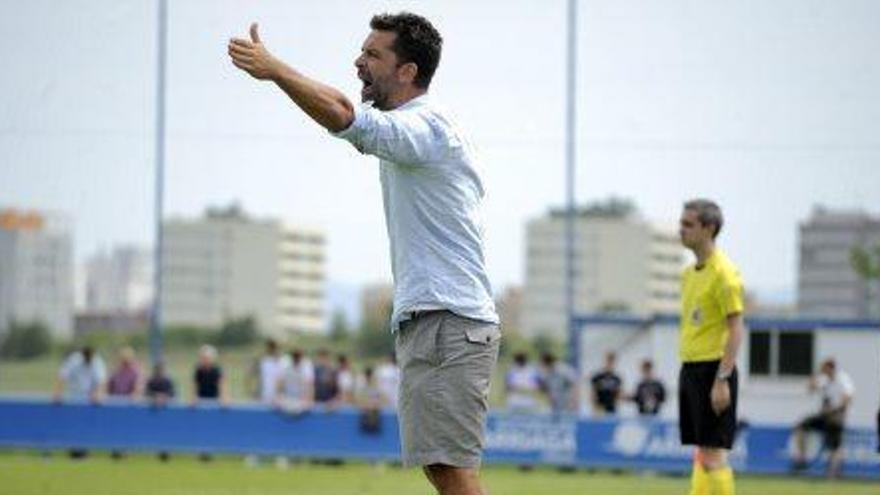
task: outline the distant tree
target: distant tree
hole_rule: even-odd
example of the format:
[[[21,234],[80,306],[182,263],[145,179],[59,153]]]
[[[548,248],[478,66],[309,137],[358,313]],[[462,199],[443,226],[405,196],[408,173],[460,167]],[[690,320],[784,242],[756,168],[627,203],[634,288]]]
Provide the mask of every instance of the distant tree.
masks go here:
[[[255,343],[259,338],[259,333],[254,316],[245,316],[247,317],[236,318],[228,320],[224,323],[214,338],[214,343],[219,346],[224,347],[246,346]]]
[[[340,309],[336,309],[333,313],[330,326],[329,339],[333,342],[340,342],[347,339],[350,331],[348,322],[344,311]]]
[[[393,334],[390,332],[389,325],[392,309],[389,305],[383,312],[385,317],[372,319],[366,318],[362,320],[355,342],[356,352],[363,357],[381,357],[386,356],[394,351],[394,345]]]
[[[871,249],[861,246],[857,246],[852,249],[850,255],[851,266],[858,275],[866,281],[867,285],[865,294],[866,300],[866,310],[870,311],[871,304],[880,294],[873,294],[872,286],[880,282],[880,243]]]
[[[0,342],[0,356],[5,358],[20,359],[30,359],[42,356],[50,352],[52,344],[52,340],[50,331],[42,322],[33,322],[22,324],[13,321],[8,327],[5,334]]]
[[[630,313],[630,308],[628,304],[622,301],[606,301],[599,306],[598,310],[600,313],[623,314]]]

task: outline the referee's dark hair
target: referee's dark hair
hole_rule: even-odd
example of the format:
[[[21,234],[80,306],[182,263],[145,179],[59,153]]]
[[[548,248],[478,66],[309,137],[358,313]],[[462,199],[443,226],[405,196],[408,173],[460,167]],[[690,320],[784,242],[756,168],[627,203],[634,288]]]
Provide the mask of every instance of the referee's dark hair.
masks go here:
[[[711,200],[699,198],[688,201],[684,204],[684,209],[695,211],[701,224],[705,226],[714,226],[713,239],[716,239],[722,228],[724,222],[722,212],[719,206]]]

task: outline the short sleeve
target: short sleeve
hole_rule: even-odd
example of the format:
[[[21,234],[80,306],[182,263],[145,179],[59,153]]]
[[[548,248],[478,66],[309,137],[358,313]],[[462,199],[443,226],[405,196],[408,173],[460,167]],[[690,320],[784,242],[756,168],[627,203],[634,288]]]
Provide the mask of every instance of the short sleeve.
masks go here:
[[[744,310],[744,303],[743,286],[739,276],[734,273],[726,272],[722,274],[717,295],[719,305],[725,317],[737,314],[742,314]]]

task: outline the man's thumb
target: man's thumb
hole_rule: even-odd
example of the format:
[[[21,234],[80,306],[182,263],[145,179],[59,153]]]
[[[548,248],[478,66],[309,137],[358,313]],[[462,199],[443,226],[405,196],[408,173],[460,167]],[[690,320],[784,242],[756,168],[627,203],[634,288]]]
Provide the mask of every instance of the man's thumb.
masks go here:
[[[261,43],[261,40],[258,31],[258,23],[255,22],[250,25],[250,32],[251,40],[255,43]]]

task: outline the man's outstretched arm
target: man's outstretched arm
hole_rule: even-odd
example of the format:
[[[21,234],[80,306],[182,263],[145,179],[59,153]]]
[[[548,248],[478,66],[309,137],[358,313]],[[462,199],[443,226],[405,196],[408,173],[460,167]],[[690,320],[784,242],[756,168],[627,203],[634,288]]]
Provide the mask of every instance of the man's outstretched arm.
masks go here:
[[[257,79],[274,81],[310,118],[332,132],[339,132],[349,127],[354,119],[354,106],[348,98],[336,89],[305,76],[275,57],[265,48],[258,34],[258,27],[256,23],[250,25],[250,40],[234,38],[229,41],[228,52],[234,65]]]

